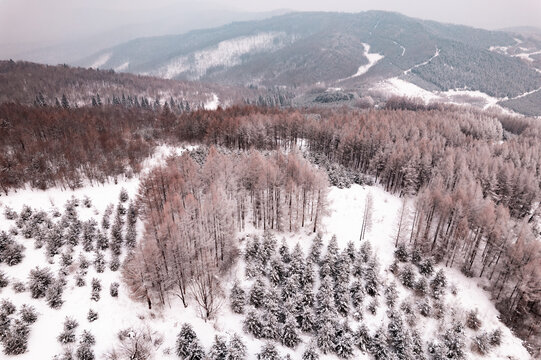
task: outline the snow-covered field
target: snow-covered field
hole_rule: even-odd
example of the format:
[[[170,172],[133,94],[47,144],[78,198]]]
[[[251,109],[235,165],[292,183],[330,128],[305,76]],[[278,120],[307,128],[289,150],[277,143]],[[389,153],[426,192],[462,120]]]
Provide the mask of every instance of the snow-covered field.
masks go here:
[[[480,91],[475,91],[463,89],[454,89],[447,91],[429,91],[422,88],[399,77],[394,77],[381,81],[370,89],[375,92],[384,94],[387,97],[394,96],[407,97],[419,99],[426,104],[433,103],[446,103],[458,105],[471,106],[484,110],[495,108],[507,114],[515,114],[514,112],[499,105],[498,102],[510,99],[507,98],[496,98]],[[531,94],[541,89],[537,89],[518,96],[512,99],[520,98]]]
[[[148,310],[145,304],[132,301],[121,281],[119,271],[113,272],[107,267],[103,273],[97,273],[91,264],[86,277],[87,286],[79,287],[75,286],[73,274],[67,275],[68,282],[63,295],[64,305],[58,310],[51,309],[43,299],[31,299],[28,292],[16,293],[10,285],[14,280],[25,281],[30,270],[37,266],[50,266],[55,275],[59,265],[59,258],[55,257],[54,263],[48,263],[44,248],[35,249],[32,240],[17,234],[16,239],[26,247],[24,260],[20,264],[10,267],[0,262],[0,270],[6,272],[11,281],[9,286],[0,290],[0,299],[10,299],[15,305],[32,304],[39,313],[38,321],[32,325],[27,352],[12,359],[51,359],[62,351],[62,346],[57,340],[67,315],[79,321],[78,334],[87,329],[96,337],[95,353],[97,359],[101,359],[117,343],[117,333],[124,328],[148,332],[156,343],[156,359],[176,359],[174,352],[175,338],[182,324],[188,322],[192,324],[204,348],[208,352],[216,333],[229,337],[236,332],[244,338],[249,359],[254,359],[265,342],[242,332],[243,316],[232,313],[226,299],[215,321],[204,322],[198,315],[195,301],[191,301],[186,309],[175,296],[171,296],[163,310]],[[386,192],[377,186],[363,186],[355,185],[348,189],[340,189],[333,187],[329,189],[329,212],[322,224],[324,244],[327,244],[332,235],[336,235],[339,247],[344,249],[350,240],[358,247],[362,216],[368,193],[373,198],[372,226],[366,234],[381,264],[380,277],[386,281],[394,280],[394,276],[387,269],[393,263],[394,239],[396,232],[397,216],[402,204],[401,199]],[[117,184],[90,186],[72,191],[52,189],[46,191],[24,190],[0,198],[1,210],[8,206],[19,212],[24,204],[42,210],[63,209],[64,203],[73,197],[83,200],[83,196],[88,196],[93,204],[89,209],[81,205],[77,208],[78,217],[82,220],[94,218],[99,222],[108,204],[117,204],[121,188],[126,188],[131,200],[135,196],[139,182],[137,178],[120,180]],[[489,353],[485,359],[529,359],[528,354],[522,345],[498,319],[498,313],[489,299],[489,295],[477,286],[475,279],[468,279],[458,272],[450,269],[445,269],[447,280],[457,288],[457,295],[446,293],[446,302],[455,308],[467,310],[478,309],[485,330],[489,331],[499,327],[503,329],[502,345]],[[284,236],[291,250],[298,242],[306,253],[310,247],[314,236],[308,228],[296,233],[275,234],[279,241]],[[234,280],[239,278],[247,291],[253,280],[244,280],[244,262],[241,257],[225,277],[222,285],[228,293]],[[157,149],[156,155],[144,164],[147,170],[172,154],[179,154],[185,149],[163,146]],[[429,337],[442,325],[437,319],[424,317],[417,320],[417,330]],[[363,322],[373,332],[387,321],[384,309],[382,305],[375,315],[365,314]],[[278,349],[281,354],[290,354],[293,359],[300,359],[309,339],[303,334],[303,342],[294,350],[279,345]],[[91,292],[90,281],[94,277],[100,279],[102,284],[101,299],[97,302],[90,299]],[[109,285],[113,282],[121,282],[118,298],[109,296]],[[16,222],[5,219],[0,213],[0,230],[8,231]],[[89,309],[97,311],[100,317],[90,324],[86,318]],[[263,234],[260,230],[249,229],[238,238]],[[399,287],[399,299],[405,299],[411,295],[405,288]],[[367,359],[372,358],[356,349],[354,358]],[[468,350],[467,359],[477,358]],[[76,257],[82,250],[79,245],[75,250]],[[240,248],[244,247],[246,241],[240,241]],[[328,355],[320,358],[338,358]],[[13,358],[2,355],[2,359]],[[91,261],[93,255],[86,255]]]

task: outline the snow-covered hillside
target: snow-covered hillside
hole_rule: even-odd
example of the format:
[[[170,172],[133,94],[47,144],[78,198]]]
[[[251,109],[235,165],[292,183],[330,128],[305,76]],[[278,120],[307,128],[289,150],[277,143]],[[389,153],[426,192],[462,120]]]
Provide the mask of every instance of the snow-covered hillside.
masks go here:
[[[184,56],[182,56],[172,60],[167,64],[158,69],[154,75],[168,79],[173,78],[181,74],[186,73],[190,79],[195,80],[200,78],[206,74],[209,69],[220,67],[228,68],[240,64],[244,55],[267,51],[271,51],[281,47],[283,43],[289,41],[285,33],[273,33],[262,33],[251,36],[245,36],[222,41],[215,46]]]
[[[61,255],[49,256],[47,246],[35,249],[36,239],[25,237],[25,225],[18,229],[16,220],[10,220],[0,213],[0,230],[13,233],[13,239],[25,247],[23,261],[10,267],[4,262],[0,263],[0,270],[9,278],[9,286],[0,289],[0,299],[8,299],[19,309],[24,303],[34,306],[38,314],[38,320],[31,325],[27,351],[21,355],[2,357],[12,359],[50,359],[68,349],[77,350],[80,334],[87,329],[96,339],[92,347],[97,359],[107,358],[114,348],[120,353],[120,338],[124,339],[124,345],[133,339],[147,337],[155,359],[179,359],[175,354],[176,337],[185,322],[192,325],[205,351],[209,351],[217,334],[228,339],[238,333],[247,347],[247,359],[254,359],[268,341],[258,339],[244,331],[243,323],[246,315],[236,314],[230,310],[229,294],[235,280],[239,280],[242,288],[248,293],[257,279],[246,277],[247,260],[244,256],[224,275],[223,288],[225,295],[222,307],[214,320],[206,322],[199,317],[197,304],[191,299],[186,309],[176,296],[168,296],[165,308],[149,310],[145,303],[133,301],[122,281],[120,270],[112,271],[109,264],[113,258],[110,248],[103,250],[106,264],[103,272],[98,272],[94,263],[95,251],[85,251],[83,241],[73,247],[73,264],[67,267],[66,284],[62,296],[63,304],[57,309],[51,308],[43,298],[33,299],[28,290],[19,292],[12,287],[15,282],[27,282],[30,271],[36,267],[50,268],[53,275],[57,278],[61,262]],[[412,266],[399,262],[396,276],[389,270],[395,261],[394,251],[398,215],[403,200],[384,191],[380,187],[355,185],[347,189],[329,188],[329,211],[323,222],[323,258],[328,244],[335,234],[339,254],[352,244],[356,251],[361,248],[360,236],[362,219],[367,199],[372,198],[371,223],[364,238],[370,242],[379,266],[377,274],[381,289],[379,295],[373,298],[366,294],[363,310],[378,298],[374,314],[367,310],[359,316],[340,317],[340,321],[348,320],[348,326],[355,330],[363,323],[372,336],[382,327],[386,329],[389,322],[385,292],[392,283],[397,283],[397,308],[413,307],[412,325],[426,342],[433,340],[435,335],[450,327],[453,320],[463,320],[468,311],[477,309],[482,322],[480,330],[464,329],[466,358],[515,359],[529,359],[528,355],[521,343],[498,319],[498,313],[490,301],[487,293],[477,286],[475,279],[469,279],[454,270],[443,269],[448,284],[441,301],[425,300],[433,306],[442,303],[446,314],[421,316],[417,309],[422,298],[418,298],[413,291],[400,284],[402,271]],[[99,229],[109,203],[118,206],[121,189],[126,189],[129,200],[122,202],[126,208],[135,197],[139,182],[137,177],[101,186],[88,186],[74,191],[55,189],[45,191],[23,190],[0,198],[1,209],[10,208],[20,214],[24,204],[31,206],[33,214],[40,210],[46,211],[53,223],[61,222],[64,217],[53,217],[53,211],[64,212],[66,202],[78,200],[77,205],[70,208],[82,223],[95,218]],[[315,235],[305,228],[298,233],[273,233],[279,243],[283,237],[292,255],[298,243],[305,257],[310,255]],[[493,348],[483,357],[470,349],[471,338],[483,331],[490,331],[502,329],[501,345]],[[80,325],[74,329],[78,340],[63,345],[56,339],[62,331],[66,316],[75,319]],[[302,342],[293,349],[277,344],[278,353],[300,359],[310,343],[311,336],[304,332],[300,337]],[[239,245],[242,251],[257,237],[265,238],[263,231],[249,228],[239,235]],[[182,153],[183,149],[159,147],[156,157],[147,161],[145,165],[147,169],[162,161],[166,155]],[[76,284],[76,276],[82,273],[80,267],[80,253],[90,262],[83,287]],[[93,278],[100,280],[101,286],[99,300],[91,299]],[[110,285],[116,282],[120,284],[117,297],[110,296]],[[354,358],[368,359],[373,358],[355,347]],[[87,319],[89,310],[97,312],[98,318],[91,322]],[[314,284],[314,291],[322,285],[316,274]],[[423,276],[413,266],[413,275],[420,280]],[[320,358],[336,358],[328,353]],[[140,221],[137,228],[139,236],[142,230]],[[111,224],[115,221],[113,214],[110,220]],[[120,260],[127,252],[124,248]],[[124,337],[118,335],[125,329]]]

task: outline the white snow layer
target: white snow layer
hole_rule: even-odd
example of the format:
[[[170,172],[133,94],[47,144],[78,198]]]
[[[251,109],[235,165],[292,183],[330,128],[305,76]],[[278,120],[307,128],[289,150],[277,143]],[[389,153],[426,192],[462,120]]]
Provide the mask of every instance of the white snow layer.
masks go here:
[[[159,69],[156,75],[169,79],[186,72],[192,80],[198,79],[205,75],[209,69],[216,67],[231,67],[240,64],[243,55],[258,52],[274,50],[282,46],[283,42],[287,40],[287,34],[280,32],[269,32],[248,36],[244,36],[222,41],[215,46],[195,52],[186,56],[178,57]]]
[[[204,108],[207,110],[216,110],[220,104],[218,96],[214,93],[212,93],[212,99],[207,101],[204,105]]]
[[[365,43],[362,43],[363,46],[365,50],[364,55],[368,60],[368,64],[362,65],[358,68],[357,72],[353,75],[344,79],[338,80],[341,81],[346,80],[360,76],[364,74],[372,67],[376,64],[382,59],[384,58],[384,56],[378,53],[370,53],[370,45]]]
[[[18,307],[25,303],[35,306],[39,314],[37,322],[32,325],[27,352],[16,357],[21,360],[50,359],[63,348],[56,338],[60,333],[66,316],[71,316],[79,322],[78,335],[86,328],[97,338],[94,348],[97,359],[103,359],[105,354],[116,344],[118,331],[129,328],[150,331],[154,340],[162,338],[163,342],[156,350],[155,359],[178,359],[174,354],[175,338],[184,322],[192,324],[205,350],[209,350],[215,334],[229,336],[236,332],[242,336],[247,347],[247,359],[254,359],[264,342],[242,332],[243,317],[231,312],[226,300],[216,319],[205,323],[198,315],[197,306],[191,299],[186,309],[173,295],[163,310],[148,310],[145,304],[133,301],[122,283],[119,272],[112,272],[107,268],[104,273],[97,273],[92,266],[88,269],[87,286],[75,287],[73,275],[69,275],[63,298],[65,302],[59,310],[50,309],[43,299],[31,299],[28,292],[15,293],[10,286],[1,290],[0,298],[9,298]],[[386,192],[380,187],[355,185],[348,189],[329,188],[329,215],[323,219],[322,227],[325,244],[336,233],[339,247],[344,248],[350,239],[358,246],[363,211],[368,194],[373,197],[372,228],[366,233],[366,239],[370,240],[381,264],[380,274],[384,280],[394,279],[387,269],[393,261],[394,237],[396,232],[397,216],[403,200]],[[92,201],[92,208],[77,207],[79,217],[82,221],[94,216],[99,221],[108,203],[116,203],[121,187],[126,188],[131,199],[135,196],[139,182],[137,177],[106,185],[90,186],[73,191],[51,189],[46,191],[32,190],[23,190],[0,197],[0,202],[20,212],[23,203],[38,209],[62,208],[64,202],[74,196],[80,199],[86,194]],[[521,343],[498,319],[498,313],[486,292],[479,288],[476,282],[451,269],[445,269],[449,282],[457,287],[457,296],[447,293],[445,301],[458,309],[470,310],[477,308],[485,329],[492,330],[498,327],[503,330],[502,345],[492,350],[483,359],[529,359],[528,355]],[[16,240],[26,245],[25,257],[22,263],[11,267],[1,263],[0,268],[12,280],[26,280],[30,270],[37,266],[50,266],[55,274],[59,263],[48,264],[44,249],[34,249],[32,242],[18,235]],[[163,162],[167,156],[181,153],[186,149],[163,145],[157,149],[155,155],[143,164],[145,171]],[[314,234],[308,229],[304,229],[297,233],[276,234],[278,238],[285,237],[292,249],[297,241],[307,252]],[[246,290],[253,281],[244,279],[244,261],[240,258],[223,280],[224,289],[229,289],[234,279],[238,277]],[[381,305],[375,316],[367,314],[362,321],[372,333],[386,322],[385,308]],[[416,326],[425,335],[435,332],[440,324],[434,318],[419,318]],[[278,351],[282,354],[290,354],[293,359],[299,359],[310,338],[302,334],[303,343],[293,350],[278,345]],[[94,277],[99,278],[102,284],[101,298],[98,302],[90,301],[91,288],[90,281]],[[109,285],[113,282],[120,282],[118,299],[109,296]],[[97,310],[99,317],[96,321],[89,323],[86,318],[89,309]],[[0,214],[0,229],[6,229],[14,225]],[[355,358],[366,359],[371,358],[355,349]],[[261,230],[249,229],[239,237],[254,233],[262,234]],[[411,295],[400,287],[400,300]],[[468,352],[467,356],[471,359],[481,357]],[[75,252],[76,256],[82,250],[77,246]],[[241,249],[245,242],[240,242]],[[337,358],[331,356],[321,358]]]
[[[110,59],[112,54],[110,53],[103,53],[105,54],[101,54],[90,66],[90,67],[95,69],[100,67],[104,65]]]

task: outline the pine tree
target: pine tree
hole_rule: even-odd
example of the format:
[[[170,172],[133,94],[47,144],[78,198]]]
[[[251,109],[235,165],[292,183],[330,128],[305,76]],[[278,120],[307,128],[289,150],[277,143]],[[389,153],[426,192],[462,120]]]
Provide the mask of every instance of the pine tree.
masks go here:
[[[364,324],[363,324],[358,327],[358,328],[353,337],[353,341],[356,347],[358,348],[364,353],[370,350],[372,340],[367,328]]]
[[[40,298],[45,296],[48,288],[51,286],[54,280],[49,268],[40,268],[36,267],[36,268],[30,271],[28,283],[32,298]]]
[[[442,297],[444,293],[447,283],[447,281],[444,273],[442,269],[440,269],[436,274],[436,276],[431,280],[430,285],[432,292],[432,296],[436,299],[438,299]]]
[[[318,330],[316,333],[316,341],[317,345],[321,351],[325,355],[334,351],[335,346],[334,341],[336,334],[336,330],[335,321],[330,317],[325,317],[318,321]]]
[[[0,288],[4,288],[8,286],[9,282],[7,275],[2,271],[0,271]]]
[[[109,241],[106,234],[104,232],[100,231],[97,232],[96,242],[96,246],[98,250],[106,250],[108,247],[109,249]]]
[[[278,319],[270,310],[266,310],[261,318],[261,338],[272,340],[279,340],[279,332]]]
[[[309,257],[312,262],[318,264],[320,260],[323,245],[322,234],[317,232],[316,236],[313,241],[312,244]]]
[[[390,284],[385,289],[385,296],[387,305],[391,308],[393,308],[395,304],[398,297],[398,293],[396,288],[396,284],[397,283],[393,282]]]
[[[87,320],[90,322],[92,322],[98,319],[98,313],[91,309],[89,309],[89,311],[87,315]]]
[[[412,266],[408,264],[404,268],[401,272],[400,275],[400,280],[402,284],[406,287],[410,289],[413,289],[415,282],[415,274],[414,274]]]
[[[176,346],[176,355],[184,359],[197,360],[201,360],[205,358],[205,354],[193,329],[190,324],[183,324],[179,333],[177,337]]]
[[[286,315],[285,323],[282,327],[280,333],[280,339],[283,345],[291,348],[295,348],[301,341],[301,340],[297,332],[296,324],[295,320],[290,314]]]
[[[348,316],[350,308],[349,307],[349,296],[348,292],[347,283],[340,281],[335,284],[334,290],[334,296],[335,306],[338,312],[342,315],[346,317]]]
[[[23,304],[20,310],[19,309],[19,314],[22,321],[28,324],[32,324],[33,323],[37,320],[38,316],[36,309],[32,306],[31,305]]]
[[[266,293],[266,286],[262,279],[258,278],[255,282],[249,294],[249,303],[257,308],[261,307],[264,301],[264,300]]]
[[[261,338],[262,336],[262,324],[260,316],[258,315],[256,311],[252,310],[250,310],[246,315],[246,316],[243,323],[243,327],[244,331],[251,334],[256,338]]]
[[[52,283],[47,289],[46,294],[46,299],[47,303],[51,308],[55,309],[59,309],[62,305],[64,302],[62,298],[63,290],[63,285],[61,281],[57,280]]]
[[[68,100],[65,94],[63,94],[62,97],[61,102],[61,106],[65,109],[69,109],[70,107],[69,101]]]
[[[210,350],[208,358],[210,360],[227,360],[228,356],[228,347],[226,342],[224,338],[220,336],[216,335],[215,334],[215,338]]]
[[[261,352],[257,354],[257,359],[260,360],[280,360],[281,358],[276,349],[275,345],[271,343],[266,343],[261,350]]]
[[[112,282],[110,286],[110,293],[111,297],[118,297],[118,295],[119,283],[115,282]]]
[[[245,360],[246,358],[246,347],[239,335],[235,333],[231,339],[230,340],[228,346],[229,351],[228,352],[227,360]]]
[[[98,302],[100,298],[101,284],[100,280],[96,278],[93,278],[92,281],[92,285],[91,300]]]
[[[242,314],[244,312],[244,308],[246,304],[246,295],[244,290],[240,285],[240,283],[236,280],[235,279],[230,295],[230,300],[231,308],[234,312],[238,314]]]
[[[303,353],[302,356],[302,360],[319,360],[319,355],[317,351],[317,349],[314,343],[312,341],[307,347]]]
[[[398,359],[403,360],[411,358],[411,353],[410,349],[411,343],[409,336],[404,328],[403,322],[399,314],[391,309],[389,316],[388,333],[387,342],[391,351],[395,354]]]
[[[105,259],[103,253],[99,251],[96,251],[94,261],[94,265],[97,272],[98,273],[103,273],[105,269]]]
[[[28,324],[23,321],[19,319],[15,319],[11,325],[7,334],[2,340],[4,354],[9,355],[17,355],[25,353],[27,350],[28,339],[30,331]]]
[[[78,326],[79,325],[77,321],[71,318],[66,317],[64,324],[63,332],[57,337],[57,340],[62,344],[74,343],[76,340],[76,336],[75,331]]]
[[[341,358],[347,359],[353,357],[354,345],[353,338],[348,324],[345,322],[341,324],[337,332],[334,342],[334,350],[337,355]]]
[[[370,353],[374,356],[375,360],[385,360],[390,359],[390,355],[388,351],[388,348],[386,343],[387,341],[384,329],[383,328],[379,328],[374,335],[371,340],[369,349]]]
[[[361,309],[363,300],[364,298],[364,291],[363,286],[361,281],[357,280],[355,280],[351,285],[350,290],[350,294],[351,300],[353,307],[357,310]]]

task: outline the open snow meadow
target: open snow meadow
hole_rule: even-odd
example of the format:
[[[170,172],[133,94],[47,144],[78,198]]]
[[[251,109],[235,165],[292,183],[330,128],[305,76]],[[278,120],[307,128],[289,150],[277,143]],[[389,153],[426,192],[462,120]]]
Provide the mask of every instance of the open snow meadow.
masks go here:
[[[404,234],[411,230],[412,206],[378,186],[353,185],[348,188],[328,187],[328,206],[317,233],[311,228],[289,231],[261,230],[249,224],[235,236],[239,254],[221,279],[215,314],[210,318],[204,317],[196,297],[188,294],[185,307],[180,297],[167,293],[161,305],[150,306],[138,298],[124,280],[124,261],[130,250],[138,247],[145,228],[135,209],[141,178],[134,177],[100,185],[88,185],[76,190],[53,188],[44,191],[24,189],[0,197],[0,225],[2,246],[14,250],[0,262],[1,281],[0,296],[1,327],[11,323],[12,329],[27,320],[28,338],[27,351],[19,355],[2,355],[3,359],[65,359],[92,351],[97,359],[122,359],[135,349],[156,359],[177,359],[182,342],[214,356],[235,349],[252,360],[265,351],[304,360],[319,347],[321,358],[373,358],[374,350],[366,350],[381,341],[382,359],[387,358],[384,341],[409,348],[413,354],[425,342],[436,351],[453,351],[455,343],[462,343],[466,359],[528,359],[529,355],[521,343],[498,318],[498,312],[476,278],[467,278],[458,271],[431,263],[428,258],[418,258],[395,246],[400,217]],[[165,164],[167,156],[179,156],[186,150],[162,146],[144,164],[143,177],[156,166]],[[192,334],[184,324],[190,324],[198,340],[178,334]],[[312,330],[317,321],[323,321],[317,333]],[[17,337],[8,331],[1,336]],[[363,216],[369,206],[370,217]]]

